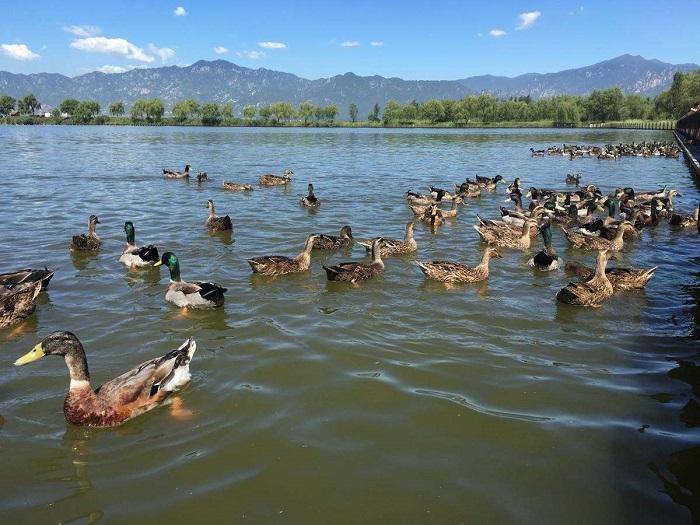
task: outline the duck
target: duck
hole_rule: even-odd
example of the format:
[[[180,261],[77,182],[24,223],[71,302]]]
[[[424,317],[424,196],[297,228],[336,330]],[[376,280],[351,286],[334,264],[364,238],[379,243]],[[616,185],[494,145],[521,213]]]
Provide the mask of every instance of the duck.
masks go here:
[[[292,258],[278,255],[255,257],[247,260],[252,269],[253,273],[269,276],[278,276],[306,271],[310,268],[311,253],[317,235],[311,235],[307,237],[303,250],[296,257]]]
[[[259,179],[259,184],[262,186],[269,186],[284,185],[290,182],[294,174],[292,170],[288,169],[285,169],[282,176],[275,175],[271,174],[266,174],[262,175]]]
[[[86,356],[83,346],[75,334],[65,331],[57,331],[49,335],[27,353],[15,361],[14,366],[22,366],[48,356],[56,356],[64,358],[70,377],[69,391],[63,405],[64,416],[68,422],[75,425],[93,427],[113,427],[162,405],[175,392],[190,381],[189,364],[196,350],[196,344],[193,338],[188,338],[182,345],[162,356],[147,361],[94,389],[91,385]]]
[[[540,150],[535,150],[535,149],[531,147],[530,150],[532,158],[533,157],[541,157],[545,155],[545,151],[544,149]]]
[[[233,229],[232,225],[232,221],[228,215],[221,217],[216,215],[213,201],[209,199],[207,202],[207,206],[209,211],[208,217],[206,221],[206,225],[209,230],[213,232],[225,231],[229,231]]]
[[[579,186],[581,178],[581,174],[577,174],[567,174],[565,179],[565,183],[568,184],[574,184],[577,186]]]
[[[464,182],[459,185],[455,184],[455,190],[456,194],[463,198],[473,198],[481,196],[481,189],[477,183],[472,181],[467,177]]]
[[[73,236],[70,245],[70,249],[73,251],[97,251],[101,245],[101,239],[96,233],[96,225],[101,223],[96,215],[90,215],[88,225],[88,233],[86,234],[77,235]]]
[[[351,226],[346,225],[341,228],[338,236],[327,234],[318,234],[314,240],[313,249],[324,250],[336,250],[341,248],[345,248],[351,245],[353,241],[353,236]]]
[[[373,278],[383,273],[385,266],[382,260],[380,248],[382,242],[382,238],[375,238],[372,243],[371,253],[372,259],[371,263],[348,262],[341,263],[330,267],[323,266],[329,281],[342,281],[354,283]]]
[[[441,196],[441,201],[452,200],[457,196],[451,194],[446,190],[432,186],[429,186],[431,196],[436,199],[438,194],[442,195]]]
[[[170,275],[170,281],[165,294],[165,300],[181,308],[215,308],[223,306],[225,300],[224,294],[228,290],[213,282],[202,282],[198,281],[190,283],[182,280],[180,274],[180,267],[178,258],[173,252],[164,252],[160,261],[154,264],[154,266],[164,265],[168,268]]]
[[[136,246],[135,241],[135,229],[131,221],[125,221],[124,228],[127,241],[127,245],[119,259],[120,262],[127,266],[132,268],[153,267],[160,259],[157,247],[153,245],[141,247]]]
[[[414,221],[409,221],[405,226],[405,234],[403,240],[394,239],[382,237],[378,237],[370,240],[358,241],[358,244],[364,247],[368,253],[371,253],[375,239],[381,239],[380,248],[380,255],[383,257],[405,255],[417,251],[417,244],[413,236],[414,230]]]
[[[317,198],[314,193],[314,189],[313,184],[309,183],[308,186],[308,195],[300,199],[300,204],[305,207],[311,208],[315,208],[320,206],[320,202]]]
[[[692,215],[688,215],[672,214],[668,222],[673,226],[677,226],[682,228],[693,227],[698,226],[698,220],[700,209],[700,205],[697,205]]]
[[[207,172],[198,172],[197,177],[197,181],[200,185],[202,182],[209,181]]]
[[[463,204],[464,202],[463,198],[458,196],[453,198],[451,206],[449,210],[440,209],[442,216],[446,218],[453,218],[457,216],[458,211],[457,204]],[[426,213],[429,209],[431,205],[423,206],[408,204],[415,217],[420,218],[424,217]]]
[[[474,229],[478,232],[482,239],[489,244],[502,247],[527,250],[531,247],[532,241],[530,233],[530,229],[537,226],[537,221],[530,219],[523,222],[521,234],[504,223],[499,224],[497,221],[491,221],[483,219],[477,215],[479,221],[479,225],[474,225]]]
[[[437,204],[433,204],[427,209],[425,213],[421,218],[423,222],[429,225],[434,229],[435,228],[443,225],[445,221],[444,220],[442,211]]]
[[[167,178],[181,179],[182,178],[189,178],[190,172],[190,164],[186,164],[184,170],[185,171],[180,172],[175,170],[163,168],[163,175]]]
[[[223,188],[226,190],[239,192],[246,191],[244,192],[253,191],[253,186],[250,184],[240,184],[228,181],[223,182]]]
[[[45,265],[45,269],[33,269],[29,268],[0,274],[0,291],[3,288],[10,288],[18,284],[40,282],[41,286],[41,290],[46,290],[55,272],[54,270],[49,270]]]
[[[615,291],[624,291],[644,288],[649,281],[653,276],[658,267],[648,269],[620,268],[614,268],[606,269],[605,273],[612,285]],[[576,261],[570,261],[565,264],[565,271],[570,274],[574,274],[583,280],[588,280],[593,277],[595,270]]]
[[[516,191],[520,192],[521,179],[518,177],[516,177],[513,182],[509,185],[508,186],[508,193],[510,194]]]
[[[611,240],[598,236],[589,235],[582,233],[576,229],[564,229],[565,236],[574,248],[590,250],[609,250],[612,252],[617,252],[622,250],[624,246],[624,236],[625,232],[635,230],[634,226],[629,221],[623,221],[618,228],[614,238]]]
[[[578,283],[570,282],[556,294],[556,300],[561,303],[579,306],[588,306],[597,307],[604,301],[614,294],[614,289],[610,281],[606,275],[605,269],[608,261],[612,256],[612,252],[608,250],[599,250],[597,257],[597,263],[595,271],[592,278],[584,282]]]
[[[497,175],[493,178],[483,177],[476,175],[477,182],[480,188],[489,191],[495,191],[498,183],[504,179],[501,175]]]
[[[5,328],[20,323],[33,314],[36,308],[36,299],[42,288],[42,281],[39,279],[35,281],[22,282],[15,284],[3,285],[0,289],[0,329]]]
[[[556,270],[562,265],[562,259],[558,257],[551,243],[552,239],[551,225],[550,221],[545,221],[540,228],[540,234],[542,235],[544,242],[544,249],[539,252],[532,258],[527,263],[529,267],[542,271],[551,271]]]
[[[433,204],[437,204],[441,202],[446,193],[445,190],[440,190],[436,192],[436,196],[434,197],[431,195],[423,195],[409,190],[406,193],[406,200],[409,205],[418,206],[429,206]]]
[[[489,275],[489,263],[492,258],[502,258],[502,255],[495,249],[489,247],[485,250],[480,263],[473,268],[463,264],[447,261],[424,261],[416,263],[427,279],[431,279],[450,284],[463,283],[474,283],[487,279]]]

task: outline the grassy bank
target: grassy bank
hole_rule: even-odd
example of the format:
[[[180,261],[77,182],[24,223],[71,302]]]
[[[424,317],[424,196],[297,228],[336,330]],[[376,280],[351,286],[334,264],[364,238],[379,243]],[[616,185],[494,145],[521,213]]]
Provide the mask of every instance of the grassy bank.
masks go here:
[[[553,120],[485,122],[472,121],[466,122],[433,122],[422,120],[392,122],[372,121],[312,121],[304,122],[300,120],[280,121],[257,119],[229,118],[213,124],[203,124],[200,119],[190,119],[184,120],[168,117],[150,121],[146,120],[134,120],[129,117],[117,117],[100,115],[86,122],[76,122],[71,119],[57,119],[50,117],[24,115],[0,118],[0,124],[11,125],[97,125],[130,126],[234,127],[343,128],[426,128],[430,129],[473,128],[599,128],[622,129],[650,129],[673,130],[676,122],[672,120],[635,120],[591,123],[583,122],[576,125],[557,125]]]

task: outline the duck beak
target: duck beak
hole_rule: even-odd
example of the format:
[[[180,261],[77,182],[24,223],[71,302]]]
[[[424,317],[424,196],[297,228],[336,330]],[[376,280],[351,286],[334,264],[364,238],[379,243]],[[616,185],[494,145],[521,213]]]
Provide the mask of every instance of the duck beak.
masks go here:
[[[162,265],[162,261],[160,260],[153,264],[154,267],[158,267],[158,266]]]
[[[37,360],[41,358],[45,355],[41,343],[39,343],[30,351],[26,354],[15,361],[14,364],[16,366],[21,366],[26,364]]]

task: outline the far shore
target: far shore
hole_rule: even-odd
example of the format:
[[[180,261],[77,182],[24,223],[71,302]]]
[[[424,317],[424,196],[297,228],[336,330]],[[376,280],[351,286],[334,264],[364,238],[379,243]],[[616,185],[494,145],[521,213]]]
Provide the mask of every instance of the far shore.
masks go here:
[[[604,128],[609,129],[674,130],[676,121],[668,120],[659,121],[637,120],[614,122],[581,123],[574,125],[562,125],[550,120],[525,122],[445,122],[433,123],[424,121],[408,122],[393,122],[389,123],[364,121],[325,121],[305,123],[301,121],[267,121],[236,118],[213,125],[205,125],[196,120],[182,122],[170,117],[165,117],[157,121],[135,121],[128,117],[112,117],[101,115],[84,124],[65,119],[58,121],[50,117],[25,115],[0,118],[0,125],[53,125],[82,126],[89,125],[112,126],[147,126],[206,127],[210,128],[223,127],[286,128],[343,128],[388,129],[514,129],[540,129],[544,128],[563,129],[571,128],[582,129]]]

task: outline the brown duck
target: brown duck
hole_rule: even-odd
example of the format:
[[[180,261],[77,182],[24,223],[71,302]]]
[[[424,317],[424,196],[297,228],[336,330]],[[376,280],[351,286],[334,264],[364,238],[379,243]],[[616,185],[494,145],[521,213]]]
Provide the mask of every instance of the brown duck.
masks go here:
[[[253,273],[271,276],[277,276],[306,271],[310,268],[311,253],[316,236],[311,234],[305,241],[304,249],[294,258],[276,255],[252,258],[247,260],[251,267]]]
[[[324,266],[328,281],[344,281],[354,283],[364,280],[370,279],[383,273],[385,266],[382,260],[380,251],[381,237],[373,240],[371,252],[373,260],[369,263],[347,262],[329,267]]]
[[[476,267],[472,268],[463,264],[446,261],[428,261],[416,263],[427,278],[446,283],[472,283],[482,281],[488,278],[489,274],[489,263],[492,258],[502,258],[498,251],[492,248],[487,248],[484,252],[481,262]]]

